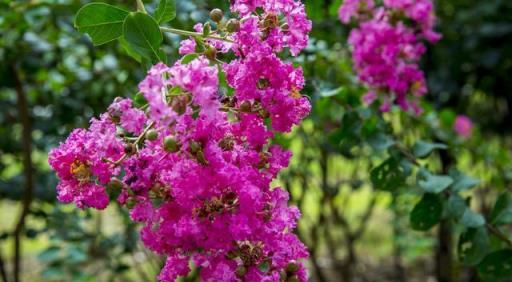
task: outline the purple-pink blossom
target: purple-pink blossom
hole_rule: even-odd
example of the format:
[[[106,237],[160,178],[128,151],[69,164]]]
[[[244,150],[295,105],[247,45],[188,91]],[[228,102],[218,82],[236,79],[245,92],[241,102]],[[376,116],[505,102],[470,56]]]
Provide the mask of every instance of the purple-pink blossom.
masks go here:
[[[345,0],[339,10],[340,19],[344,24],[355,20],[357,27],[351,30],[348,41],[352,49],[352,58],[354,62],[354,67],[360,81],[364,83],[372,94],[363,98],[367,104],[378,100],[383,110],[388,111],[391,105],[396,104],[406,111],[412,111],[417,114],[422,112],[419,103],[419,98],[428,92],[425,76],[419,65],[422,56],[426,50],[423,39],[433,43],[440,39],[440,35],[434,32],[435,18],[432,4],[430,0],[415,1],[411,0],[385,0],[382,6],[376,6],[372,0]],[[404,19],[409,19],[412,24]]]
[[[453,127],[454,131],[459,135],[464,138],[470,138],[472,134],[473,126],[474,128],[473,123],[470,118],[464,115],[460,115],[456,117]]]
[[[241,14],[241,28],[229,35],[231,44],[208,38],[205,42],[222,53],[232,52],[236,58],[223,65],[202,55],[186,63],[180,60],[170,67],[161,63],[153,66],[139,86],[139,91],[148,103],[140,108],[135,107],[131,99],[117,98],[100,118],[92,121],[89,129],[77,129],[57,148],[50,153],[49,162],[59,177],[58,198],[65,203],[75,202],[78,207],[105,208],[109,201],[107,189],[119,189],[118,202],[130,209],[130,219],[142,224],[140,237],[146,247],[159,254],[166,256],[167,260],[157,279],[165,282],[172,281],[191,272],[190,262],[199,268],[202,281],[277,281],[281,279],[308,281],[303,261],[308,255],[307,249],[293,232],[300,216],[298,208],[288,205],[288,192],[271,184],[282,169],[288,166],[292,154],[272,142],[275,132],[288,132],[310,113],[310,101],[300,93],[305,84],[302,70],[283,60],[280,53],[287,48],[295,56],[306,46],[311,23],[306,16],[303,4],[296,0],[262,1],[232,1],[231,9]],[[228,96],[220,90],[219,72],[224,72],[233,94]],[[181,45],[180,54],[195,52],[195,41],[187,38]],[[201,31],[204,25],[196,24],[195,31]]]

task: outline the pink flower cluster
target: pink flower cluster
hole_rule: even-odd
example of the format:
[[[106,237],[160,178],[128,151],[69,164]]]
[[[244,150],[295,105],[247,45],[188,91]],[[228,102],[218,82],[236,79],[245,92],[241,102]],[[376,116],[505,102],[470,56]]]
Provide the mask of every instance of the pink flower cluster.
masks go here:
[[[391,105],[396,104],[406,111],[411,110],[418,114],[423,111],[418,104],[418,98],[428,93],[424,74],[419,66],[419,62],[426,49],[422,41],[424,40],[434,43],[440,39],[440,35],[433,30],[436,20],[432,0],[384,0],[382,6],[376,6],[373,0],[345,0],[339,10],[339,19],[346,24],[354,21],[358,26],[352,30],[349,37],[349,44],[353,47],[352,56],[359,79],[368,86],[369,91],[362,99],[367,104],[371,104],[381,96],[381,111],[389,111]]]
[[[288,193],[270,184],[287,165],[292,154],[271,142],[275,131],[287,132],[309,114],[310,102],[300,94],[304,81],[301,69],[281,60],[277,54],[287,48],[296,56],[306,45],[311,25],[299,0],[232,1],[231,9],[241,15],[239,28],[231,33],[228,42],[210,39],[204,40],[218,52],[233,52],[236,58],[230,62],[219,64],[204,54],[189,62],[178,61],[172,68],[161,64],[154,65],[138,89],[148,104],[138,109],[130,99],[117,98],[99,120],[94,119],[89,129],[75,129],[64,143],[50,153],[49,162],[61,180],[57,188],[59,201],[74,202],[81,208],[90,207],[102,209],[109,205],[108,190],[119,189],[118,202],[129,208],[132,220],[143,223],[141,239],[148,248],[167,257],[167,262],[157,279],[161,281],[173,281],[191,271],[188,263],[193,262],[200,272],[202,281],[308,281],[303,261],[308,255],[307,249],[293,232],[300,214],[298,208],[288,206]],[[233,95],[220,93],[219,71],[225,72],[228,85],[234,89]],[[185,39],[180,50],[182,54],[195,52],[195,42]]]
[[[460,136],[466,139],[471,137],[474,125],[470,118],[464,115],[458,115],[455,120],[453,127],[454,131]]]

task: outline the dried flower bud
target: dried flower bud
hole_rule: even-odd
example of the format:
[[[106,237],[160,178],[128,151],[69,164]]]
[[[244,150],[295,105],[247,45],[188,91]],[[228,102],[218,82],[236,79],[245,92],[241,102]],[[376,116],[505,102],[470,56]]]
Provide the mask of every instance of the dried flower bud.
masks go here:
[[[252,105],[250,101],[244,101],[240,106],[240,111],[243,112],[251,112],[252,109]]]
[[[217,8],[210,11],[210,17],[213,21],[218,23],[218,22],[222,21],[223,15],[223,11]]]
[[[217,53],[217,49],[211,46],[206,46],[205,52],[204,53],[207,59],[208,58],[210,60],[215,60],[216,58]]]
[[[226,26],[228,32],[237,32],[240,28],[240,22],[238,20],[234,19],[229,19]]]

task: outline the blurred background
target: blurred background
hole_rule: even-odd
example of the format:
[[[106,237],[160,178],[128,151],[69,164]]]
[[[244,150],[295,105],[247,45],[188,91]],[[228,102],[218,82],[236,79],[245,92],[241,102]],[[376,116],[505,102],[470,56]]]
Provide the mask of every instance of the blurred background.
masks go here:
[[[73,128],[87,126],[90,118],[101,113],[116,96],[133,96],[137,84],[144,76],[143,69],[115,43],[93,48],[90,39],[73,28],[74,13],[88,1],[68,0],[36,0],[18,1],[0,0],[0,280],[10,281],[154,281],[164,261],[143,248],[138,240],[137,225],[130,223],[126,211],[113,204],[106,212],[84,211],[55,202],[55,189],[57,180],[47,164],[47,153],[68,135]],[[355,118],[352,106],[358,104],[362,91],[356,82],[346,41],[349,30],[337,20],[337,10],[342,0],[306,0],[307,11],[314,23],[310,46],[295,62],[303,66],[308,82],[303,94],[311,97],[314,110],[308,119],[290,135],[278,137],[279,142],[295,153],[292,164],[275,184],[290,190],[292,203],[299,206],[303,214],[297,233],[309,248],[311,255],[308,265],[312,281],[480,281],[473,269],[460,264],[455,256],[457,228],[442,225],[426,233],[410,231],[408,214],[420,197],[412,182],[402,185],[406,193],[376,191],[372,188],[369,170],[385,158],[377,153],[386,140],[378,137],[357,143],[372,123],[378,127],[379,122],[370,118],[358,127],[349,121]],[[472,193],[474,207],[484,215],[490,212],[490,204],[500,192],[512,189],[511,137],[512,121],[512,0],[436,0],[435,4],[443,39],[434,46],[430,46],[422,64],[427,76],[430,90],[425,106],[443,118],[449,119],[456,114],[467,114],[477,125],[471,140],[455,144],[457,157],[436,155],[429,165],[443,170],[446,164],[455,162],[458,168],[483,181]],[[178,1],[178,18],[172,22],[173,27],[191,29],[195,22],[207,20],[209,10],[217,6],[227,11],[228,1]],[[419,120],[396,112],[383,117],[395,134],[406,140],[414,140],[419,136],[437,136],[429,124],[429,116]],[[171,63],[176,59],[179,37],[167,35],[165,49]],[[135,9],[135,1],[112,1],[107,2]],[[148,10],[156,6],[147,0]],[[186,281],[196,281],[192,274]]]

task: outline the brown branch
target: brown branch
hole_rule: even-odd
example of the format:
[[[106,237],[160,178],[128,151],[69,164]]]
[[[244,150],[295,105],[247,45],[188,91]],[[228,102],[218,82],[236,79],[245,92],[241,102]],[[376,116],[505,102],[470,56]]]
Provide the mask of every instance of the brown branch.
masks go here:
[[[14,274],[13,272],[14,282],[19,282],[21,273],[21,241],[22,231],[24,230],[26,218],[29,212],[33,197],[33,171],[31,155],[32,149],[32,130],[27,99],[20,77],[18,70],[15,63],[11,63],[10,67],[13,77],[14,84],[17,96],[17,102],[18,114],[22,127],[22,141],[23,167],[25,182],[25,187],[22,200],[22,210],[20,214],[15,228],[13,233],[14,239],[14,256],[13,260]]]
[[[8,282],[7,273],[5,267],[5,263],[1,252],[0,254],[0,277],[1,277],[3,282]]]
[[[501,240],[505,242],[509,247],[512,247],[512,240],[505,234],[502,231],[490,224],[486,224],[486,226],[490,232],[494,234],[496,236]]]

